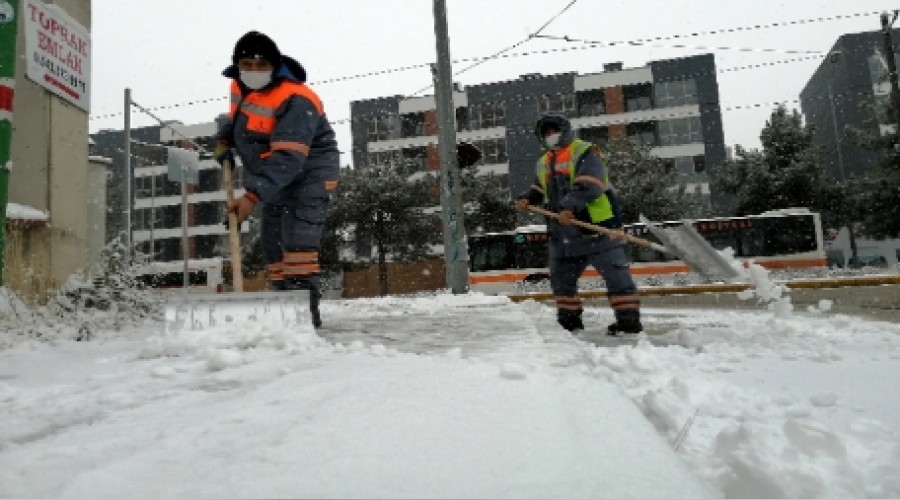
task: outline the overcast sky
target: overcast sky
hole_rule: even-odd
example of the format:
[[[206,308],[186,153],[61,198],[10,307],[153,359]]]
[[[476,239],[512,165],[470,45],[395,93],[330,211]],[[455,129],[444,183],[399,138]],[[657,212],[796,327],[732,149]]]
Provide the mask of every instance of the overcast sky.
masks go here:
[[[91,131],[122,128],[123,88],[130,87],[136,102],[155,111],[160,118],[189,124],[207,122],[227,109],[228,81],[219,74],[229,63],[235,40],[252,28],[271,35],[283,52],[296,58],[306,67],[311,86],[318,92],[337,131],[342,151],[349,152],[350,101],[392,95],[411,95],[432,83],[428,63],[435,61],[433,10],[430,0],[338,0],[331,2],[276,0],[253,2],[229,0],[93,0]],[[726,143],[758,148],[758,134],[776,101],[794,101],[825,53],[841,34],[876,30],[881,26],[877,12],[898,7],[889,0],[734,0],[646,0],[640,1],[578,0],[539,34],[605,42],[661,40],[640,45],[628,44],[541,53],[548,49],[584,47],[583,43],[529,37],[565,8],[572,0],[447,0],[451,52],[456,72],[473,64],[468,59],[489,56],[520,41],[524,43],[506,53],[517,55],[488,61],[453,78],[464,86],[513,79],[525,73],[600,72],[605,62],[622,61],[626,67],[644,66],[648,61],[710,52],[715,53]],[[134,112],[132,120],[135,127],[154,123],[152,119]],[[849,17],[770,27],[774,23],[818,19],[835,16]],[[348,165],[351,156],[345,153],[341,161]],[[349,77],[390,70],[373,76]]]

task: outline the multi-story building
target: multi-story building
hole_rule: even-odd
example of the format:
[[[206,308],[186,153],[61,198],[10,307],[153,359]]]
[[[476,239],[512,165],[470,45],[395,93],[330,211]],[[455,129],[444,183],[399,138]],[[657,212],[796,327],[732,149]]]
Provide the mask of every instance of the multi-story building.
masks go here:
[[[800,95],[801,107],[805,120],[815,128],[815,142],[823,149],[826,173],[833,178],[840,180],[858,176],[869,171],[877,165],[884,153],[861,147],[854,139],[850,129],[855,128],[871,134],[884,134],[895,130],[896,120],[887,113],[890,96],[890,85],[885,54],[883,33],[877,31],[842,35],[836,42],[804,87]],[[892,31],[895,54],[900,48],[900,29]]]
[[[623,68],[621,63],[605,64],[603,72],[591,74],[524,75],[517,79],[454,89],[458,140],[475,144],[484,154],[478,167],[480,173],[491,172],[507,176],[512,195],[523,191],[532,183],[535,160],[541,152],[533,132],[533,126],[540,115],[549,111],[563,112],[570,118],[578,136],[602,146],[610,139],[627,137],[651,146],[651,154],[670,160],[682,175],[685,183],[695,192],[709,195],[709,170],[723,164],[726,155],[714,58],[712,54],[651,62],[643,67]],[[438,171],[436,103],[433,96],[411,97],[394,96],[351,102],[352,158],[356,166],[394,164],[420,171]]]
[[[149,256],[153,262],[161,263],[183,260],[182,243],[182,206],[181,183],[168,177],[168,146],[193,148],[184,138],[198,144],[209,152],[214,148],[215,122],[188,126],[172,121],[166,127],[155,126],[132,129],[131,164],[133,170],[131,228],[131,236],[136,249]],[[226,195],[223,187],[222,170],[213,159],[200,159],[197,183],[187,184],[187,208],[188,260],[208,259],[225,256],[228,248],[225,206]],[[126,226],[125,180],[123,132],[106,130],[92,135],[94,153],[112,159],[111,175],[109,180],[107,225],[109,237],[118,237]],[[235,171],[235,197],[243,194],[241,168]],[[244,223],[243,232],[248,232],[248,225]]]

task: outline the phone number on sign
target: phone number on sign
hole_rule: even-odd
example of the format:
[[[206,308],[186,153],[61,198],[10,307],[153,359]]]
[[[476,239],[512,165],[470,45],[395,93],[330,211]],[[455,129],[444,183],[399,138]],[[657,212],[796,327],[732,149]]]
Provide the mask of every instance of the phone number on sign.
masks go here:
[[[34,53],[34,62],[46,70],[50,74],[56,77],[62,82],[81,92],[86,92],[87,83],[73,74],[63,66],[49,57]]]

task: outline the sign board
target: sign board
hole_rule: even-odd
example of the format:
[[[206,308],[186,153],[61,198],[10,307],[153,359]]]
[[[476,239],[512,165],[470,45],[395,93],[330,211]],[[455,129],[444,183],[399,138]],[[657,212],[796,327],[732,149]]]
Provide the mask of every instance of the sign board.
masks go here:
[[[6,0],[2,0],[0,3],[0,23],[9,23],[15,20],[15,10],[11,4]]]
[[[168,165],[167,178],[173,182],[181,182],[184,175],[184,182],[191,184],[197,184],[199,176],[199,156],[197,152],[180,148],[172,147],[167,148]]]
[[[25,8],[22,14],[24,18],[25,42],[26,76],[31,80],[86,112],[90,109],[91,44],[90,32],[71,17],[57,5],[46,4],[39,0],[24,0]]]

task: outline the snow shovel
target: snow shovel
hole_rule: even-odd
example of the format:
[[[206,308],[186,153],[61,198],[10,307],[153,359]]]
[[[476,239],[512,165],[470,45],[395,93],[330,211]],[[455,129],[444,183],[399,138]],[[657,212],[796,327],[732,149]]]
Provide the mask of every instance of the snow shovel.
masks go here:
[[[237,325],[248,322],[296,328],[298,333],[314,333],[311,314],[309,310],[309,290],[286,291],[244,292],[240,240],[240,229],[235,212],[228,212],[229,238],[231,257],[233,293],[188,294],[186,288],[183,295],[169,297],[166,302],[165,318],[167,334],[176,334],[181,332],[202,330],[212,327]],[[233,185],[233,162],[224,159],[222,166],[224,187],[227,200],[230,204],[234,200]]]
[[[572,223],[583,228],[595,231],[608,236],[612,239],[624,241],[677,257],[694,270],[710,280],[718,280],[729,281],[739,277],[739,272],[731,266],[727,260],[699,234],[688,221],[683,221],[683,225],[672,228],[663,228],[658,226],[641,216],[641,222],[661,241],[663,245],[635,236],[628,234],[621,230],[612,229],[576,220]],[[558,214],[540,207],[528,206],[528,210],[550,217],[558,219]]]

